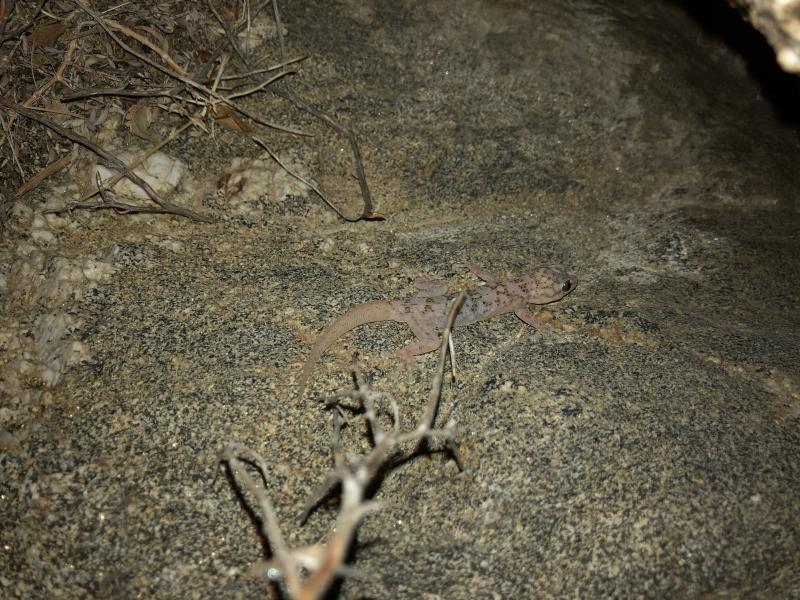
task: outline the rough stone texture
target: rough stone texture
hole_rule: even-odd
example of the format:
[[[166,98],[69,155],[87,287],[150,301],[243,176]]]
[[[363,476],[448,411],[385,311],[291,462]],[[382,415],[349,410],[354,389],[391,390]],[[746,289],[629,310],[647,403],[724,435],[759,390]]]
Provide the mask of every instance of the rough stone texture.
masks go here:
[[[376,495],[385,508],[364,521],[352,562],[366,578],[345,580],[338,592],[344,598],[800,596],[800,357],[797,97],[790,77],[751,60],[766,48],[726,47],[723,35],[675,3],[627,1],[318,2],[283,6],[291,52],[310,52],[299,87],[311,100],[354,125],[362,140],[366,168],[385,223],[342,224],[304,191],[265,175],[261,196],[243,184],[247,197],[220,197],[215,186],[253,168],[258,151],[233,132],[221,131],[219,145],[203,139],[169,151],[186,163],[195,183],[195,204],[227,218],[211,226],[170,218],[83,214],[46,222],[20,208],[3,245],[3,357],[29,361],[0,406],[0,596],[12,598],[70,597],[241,598],[266,594],[266,584],[241,575],[263,552],[254,524],[216,462],[222,442],[235,439],[260,451],[274,469],[267,483],[292,546],[324,541],[335,516],[335,503],[324,504],[302,528],[293,519],[329,467],[330,420],[321,403],[293,401],[293,385],[316,332],[354,303],[409,294],[416,275],[452,280],[454,289],[477,283],[452,265],[472,259],[501,274],[521,273],[530,263],[562,265],[579,276],[579,289],[553,308],[562,331],[540,336],[508,316],[455,331],[460,378],[443,396],[442,416],[458,421],[468,470],[461,474],[443,453],[406,462],[387,474]],[[328,354],[316,371],[308,395],[321,398],[346,385],[354,349],[375,388],[395,395],[408,425],[421,413],[434,362],[430,356],[409,374],[384,355],[409,339],[401,325],[363,327]],[[277,120],[295,121],[319,135],[312,140],[273,136],[276,149],[354,211],[359,203],[342,142],[271,99],[264,104]],[[52,382],[43,376],[49,350],[76,343],[90,356]],[[354,426],[346,439],[352,452],[365,448],[364,429]],[[61,340],[47,340],[40,324],[58,321]]]
[[[731,4],[743,12],[757,29],[762,32],[774,49],[778,63],[788,72],[800,73],[800,0],[728,0]]]

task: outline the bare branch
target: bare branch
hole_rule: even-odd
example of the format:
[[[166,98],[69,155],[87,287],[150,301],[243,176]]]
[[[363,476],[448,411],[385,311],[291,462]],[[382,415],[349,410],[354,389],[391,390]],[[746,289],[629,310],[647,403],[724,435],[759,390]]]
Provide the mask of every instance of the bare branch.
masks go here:
[[[268,471],[264,460],[260,455],[241,445],[236,443],[227,445],[224,449],[221,460],[228,463],[235,478],[243,481],[246,488],[256,499],[262,514],[262,533],[269,540],[274,550],[274,558],[281,571],[281,575],[286,582],[289,591],[294,597],[301,589],[301,583],[296,564],[282,534],[276,512],[262,485],[258,485],[243,466],[243,459],[254,463],[261,473],[264,480],[268,480]]]
[[[365,409],[363,416],[372,433],[374,447],[367,455],[349,459],[343,447],[341,433],[345,423],[340,406],[333,405],[332,451],[334,467],[303,512],[303,521],[320,495],[328,492],[335,485],[341,485],[341,504],[333,535],[325,545],[291,550],[287,547],[273,507],[266,495],[263,486],[257,485],[243,466],[242,461],[251,462],[260,470],[265,482],[268,478],[265,462],[258,454],[237,444],[228,444],[223,452],[221,460],[227,462],[234,475],[256,499],[263,516],[262,531],[274,548],[274,556],[258,564],[256,571],[261,574],[277,568],[285,583],[290,597],[300,600],[316,600],[324,595],[336,578],[350,572],[344,563],[359,524],[366,515],[379,509],[380,504],[367,499],[366,495],[381,470],[394,456],[400,444],[409,441],[443,437],[450,442],[455,452],[455,428],[451,422],[439,431],[432,428],[440,395],[449,336],[456,316],[465,297],[462,293],[450,306],[440,353],[439,368],[433,380],[425,413],[415,428],[408,433],[400,434],[398,404],[387,395],[372,392],[357,373],[358,390],[347,393],[348,397],[360,399]],[[389,400],[392,409],[393,421],[391,432],[386,432],[378,421],[375,404],[379,400]],[[306,570],[310,575],[301,574],[300,567]],[[457,462],[461,465],[461,458],[457,455]]]
[[[152,67],[190,87],[203,93],[210,99],[212,98],[229,106],[236,111],[255,122],[267,127],[299,135],[308,135],[301,131],[264,120],[241,107],[227,98],[188,76],[175,71],[162,65],[143,54],[135,50],[125,42],[111,29],[106,20],[98,14],[82,0],[74,0],[79,7],[96,21],[101,28],[125,51]]]
[[[254,136],[253,141],[264,149],[272,159],[276,161],[288,174],[297,179],[318,195],[328,207],[332,210],[341,218],[346,221],[351,222],[359,221],[362,217],[349,217],[345,215],[331,202],[327,198],[315,184],[309,180],[304,178],[289,168],[271,149],[267,144],[260,139]]]
[[[166,212],[204,222],[214,222],[213,218],[205,216],[185,208],[175,205],[161,197],[149,184],[136,174],[122,161],[112,155],[100,146],[77,133],[65,128],[38,114],[37,111],[26,108],[0,97],[0,105],[37,122],[68,139],[87,148],[102,158],[113,168],[123,173],[125,177],[138,186],[157,204]]]
[[[74,52],[77,46],[77,40],[72,40],[69,44],[64,57],[57,71],[28,98],[21,106],[31,107],[50,89],[55,82],[61,80],[67,65],[70,63]],[[9,118],[8,125],[10,132],[10,127],[14,120],[15,115],[12,114]],[[0,140],[0,147],[5,140]]]

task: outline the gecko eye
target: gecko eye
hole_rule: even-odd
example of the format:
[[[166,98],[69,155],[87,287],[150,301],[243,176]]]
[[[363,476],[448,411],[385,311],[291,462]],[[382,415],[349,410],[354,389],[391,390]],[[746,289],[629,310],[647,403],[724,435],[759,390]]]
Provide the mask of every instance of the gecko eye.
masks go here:
[[[569,292],[572,286],[570,279],[569,281],[568,279],[562,287],[562,291],[564,292]]]

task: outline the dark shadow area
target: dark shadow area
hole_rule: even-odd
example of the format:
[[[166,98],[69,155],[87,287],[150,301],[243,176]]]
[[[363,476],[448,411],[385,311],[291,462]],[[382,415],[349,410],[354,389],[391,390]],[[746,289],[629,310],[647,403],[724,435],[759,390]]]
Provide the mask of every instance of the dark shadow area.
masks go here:
[[[264,560],[268,560],[274,556],[270,540],[264,535],[263,528],[263,515],[259,515],[250,503],[245,495],[230,466],[227,462],[221,460],[220,464],[226,480],[236,499],[247,516],[253,528],[260,543],[263,557]],[[274,581],[266,580],[270,598],[281,599],[285,597],[279,584]],[[264,474],[260,472],[257,465],[251,461],[245,460],[241,461],[259,472],[259,478],[263,478]]]
[[[778,118],[788,126],[800,128],[800,77],[783,71],[776,60],[775,52],[763,35],[746,20],[746,15],[742,14],[723,0],[709,0],[702,2],[694,0],[667,0],[683,9],[708,35],[720,40],[733,52],[741,56],[747,65],[749,75],[758,83],[762,96],[773,108]]]

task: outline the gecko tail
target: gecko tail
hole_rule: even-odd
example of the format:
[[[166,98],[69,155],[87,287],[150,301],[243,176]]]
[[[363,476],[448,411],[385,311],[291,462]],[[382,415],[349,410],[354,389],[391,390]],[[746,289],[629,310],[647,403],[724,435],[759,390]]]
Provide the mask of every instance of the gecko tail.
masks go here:
[[[303,400],[306,386],[316,364],[321,356],[337,339],[358,326],[377,321],[396,320],[393,303],[388,301],[374,301],[351,308],[335,320],[319,334],[304,365],[297,387],[297,396],[299,401]]]

